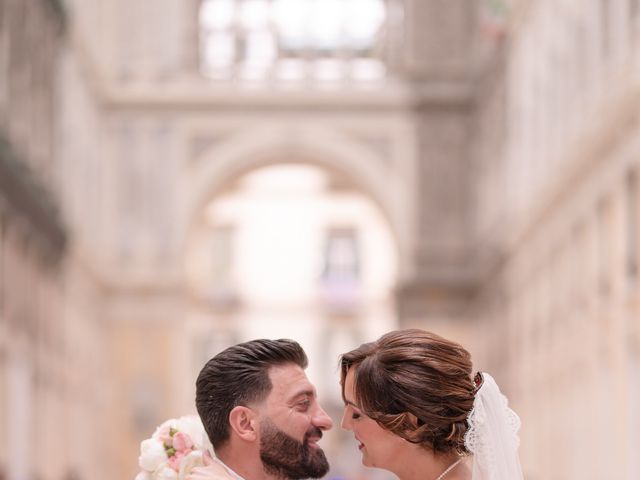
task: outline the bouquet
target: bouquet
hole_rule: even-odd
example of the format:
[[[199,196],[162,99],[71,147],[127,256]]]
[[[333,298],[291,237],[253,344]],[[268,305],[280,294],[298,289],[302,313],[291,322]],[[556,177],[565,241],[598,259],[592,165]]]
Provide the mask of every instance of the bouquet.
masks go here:
[[[141,442],[140,448],[139,465],[141,471],[134,480],[184,480],[191,472],[194,467],[204,466],[204,455],[210,444],[199,417],[193,415],[168,420],[158,427],[150,438]]]

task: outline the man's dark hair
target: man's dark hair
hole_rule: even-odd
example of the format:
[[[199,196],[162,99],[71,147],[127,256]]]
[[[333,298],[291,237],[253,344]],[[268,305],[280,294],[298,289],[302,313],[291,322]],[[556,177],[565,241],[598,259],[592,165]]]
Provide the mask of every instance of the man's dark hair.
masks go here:
[[[305,352],[297,342],[286,339],[273,340],[259,339],[231,346],[208,361],[199,374],[196,383],[196,407],[210,440],[216,449],[229,439],[229,416],[232,409],[240,405],[247,406],[252,403],[264,400],[271,391],[272,386],[269,376],[269,369],[274,366],[289,363],[296,364],[305,370],[308,362]]]

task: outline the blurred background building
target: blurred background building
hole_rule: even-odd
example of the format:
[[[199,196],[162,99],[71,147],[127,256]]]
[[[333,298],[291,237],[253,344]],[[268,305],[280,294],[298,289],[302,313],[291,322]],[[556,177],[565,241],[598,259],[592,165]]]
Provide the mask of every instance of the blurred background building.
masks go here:
[[[335,422],[341,416],[337,355],[394,328],[420,326],[460,341],[472,351],[477,368],[493,372],[522,418],[522,459],[528,480],[640,479],[640,205],[638,178],[640,155],[640,0],[0,0],[0,428],[5,440],[0,452],[0,480],[116,480],[135,476],[139,443],[164,419],[193,412],[194,378],[205,361],[229,344],[257,337],[294,337],[311,355],[310,375]],[[336,427],[324,442],[332,463],[332,478],[361,479],[378,474],[361,468],[354,441]]]

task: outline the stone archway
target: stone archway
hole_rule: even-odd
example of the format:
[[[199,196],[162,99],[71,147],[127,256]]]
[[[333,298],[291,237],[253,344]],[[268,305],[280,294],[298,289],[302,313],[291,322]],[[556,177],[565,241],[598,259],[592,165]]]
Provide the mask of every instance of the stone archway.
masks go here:
[[[412,275],[412,241],[416,230],[414,178],[410,178],[406,170],[395,168],[392,159],[386,158],[379,153],[335,130],[318,126],[303,126],[292,123],[283,123],[275,126],[250,128],[210,148],[193,161],[191,169],[185,179],[185,203],[182,217],[185,222],[181,229],[186,238],[195,219],[206,203],[234,179],[255,168],[285,161],[293,161],[313,164],[344,175],[354,186],[372,199],[379,207],[388,221],[396,242],[399,265],[399,279]]]

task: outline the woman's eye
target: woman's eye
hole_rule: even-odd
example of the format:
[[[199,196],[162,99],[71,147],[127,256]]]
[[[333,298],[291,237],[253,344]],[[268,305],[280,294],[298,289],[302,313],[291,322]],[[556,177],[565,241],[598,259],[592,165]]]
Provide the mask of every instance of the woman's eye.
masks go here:
[[[357,419],[361,418],[361,414],[357,412],[354,411],[352,414],[352,418],[353,420],[357,420]]]

